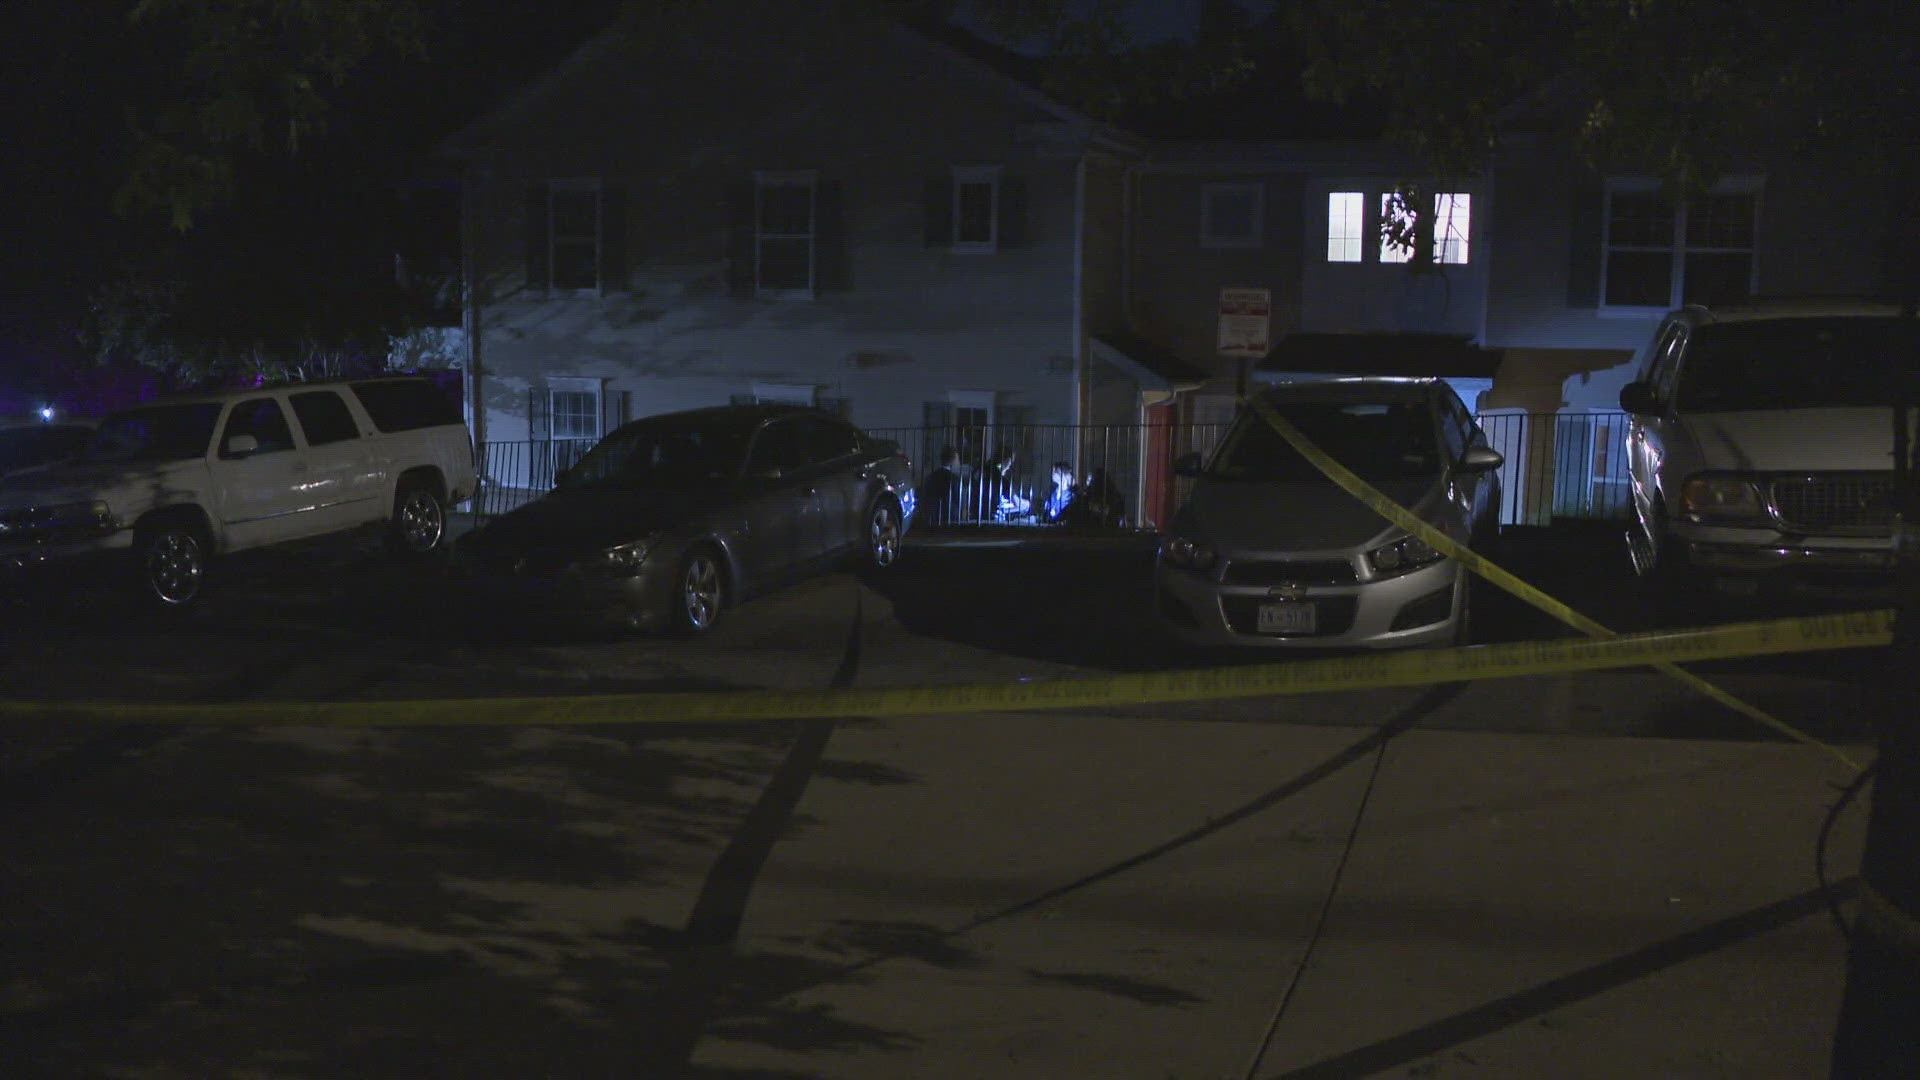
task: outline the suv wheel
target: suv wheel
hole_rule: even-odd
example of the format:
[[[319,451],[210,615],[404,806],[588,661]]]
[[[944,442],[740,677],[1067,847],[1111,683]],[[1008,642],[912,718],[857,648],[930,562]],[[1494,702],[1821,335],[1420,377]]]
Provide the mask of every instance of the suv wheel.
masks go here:
[[[444,506],[436,490],[427,483],[416,480],[404,482],[396,495],[389,536],[390,544],[395,551],[406,556],[424,556],[438,548],[445,534],[446,523]]]
[[[142,599],[163,609],[178,609],[192,602],[200,594],[206,570],[207,546],[199,530],[186,521],[174,520],[140,526],[133,547],[137,588]]]

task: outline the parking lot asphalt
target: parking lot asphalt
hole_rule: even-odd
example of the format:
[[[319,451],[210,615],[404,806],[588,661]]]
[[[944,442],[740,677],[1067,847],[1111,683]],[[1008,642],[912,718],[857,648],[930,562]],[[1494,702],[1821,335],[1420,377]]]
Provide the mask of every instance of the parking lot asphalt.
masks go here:
[[[423,729],[12,727],[0,755],[6,890],[0,902],[0,1074],[11,1076],[1420,1077],[1823,1076],[1845,954],[1812,872],[1815,837],[1845,771],[1816,750],[1781,742],[1652,672],[1625,671],[1296,698],[1073,712],[774,724]],[[1151,539],[1048,542],[977,534],[953,543],[917,536],[897,575],[828,574],[747,604],[701,643],[536,635],[463,604],[455,584],[349,549],[234,565],[192,618],[154,624],[92,594],[54,610],[10,613],[0,667],[8,696],[255,701],[679,689],[998,681],[1268,659],[1169,655],[1149,630]],[[1716,680],[1864,758],[1872,722],[1894,705],[1883,655],[1867,651],[1706,666]],[[1641,626],[1605,529],[1513,534],[1510,568],[1618,629]],[[1564,631],[1495,599],[1480,630],[1497,641]],[[1863,812],[1839,817],[1829,873],[1843,880],[1857,867]]]

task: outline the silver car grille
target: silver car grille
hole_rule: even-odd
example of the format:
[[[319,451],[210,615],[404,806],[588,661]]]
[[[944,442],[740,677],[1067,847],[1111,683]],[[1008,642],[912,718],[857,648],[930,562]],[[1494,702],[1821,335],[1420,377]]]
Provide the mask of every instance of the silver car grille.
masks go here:
[[[1327,585],[1350,584],[1358,579],[1352,562],[1344,559],[1282,560],[1236,559],[1229,562],[1223,573],[1222,584],[1239,586],[1271,586],[1289,583],[1305,585]]]
[[[1771,500],[1777,522],[1788,531],[1815,534],[1851,533],[1866,534],[1890,534],[1895,519],[1896,493],[1891,472],[1811,475],[1776,478],[1771,485]]]

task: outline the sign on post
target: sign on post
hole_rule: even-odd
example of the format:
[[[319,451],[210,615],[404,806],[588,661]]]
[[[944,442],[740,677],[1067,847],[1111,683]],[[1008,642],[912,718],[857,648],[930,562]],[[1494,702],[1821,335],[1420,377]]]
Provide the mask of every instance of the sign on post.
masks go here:
[[[1269,336],[1271,307],[1269,290],[1264,288],[1228,288],[1221,289],[1219,312],[1218,351],[1224,356],[1255,359],[1264,357],[1270,349]]]

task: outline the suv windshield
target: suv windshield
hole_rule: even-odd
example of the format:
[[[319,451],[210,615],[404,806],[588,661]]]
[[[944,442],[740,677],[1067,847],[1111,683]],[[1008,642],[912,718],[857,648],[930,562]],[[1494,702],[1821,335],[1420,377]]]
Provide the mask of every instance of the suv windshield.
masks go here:
[[[604,482],[626,486],[695,487],[732,480],[739,466],[749,433],[734,427],[694,427],[681,423],[667,424],[635,424],[614,431],[585,455],[562,482],[562,487]]]
[[[1890,406],[1893,400],[1892,357],[1903,341],[1910,351],[1912,327],[1908,321],[1890,317],[1840,317],[1772,319],[1706,325],[1695,329],[1682,363],[1673,407],[1683,413],[1860,406]]]
[[[1275,409],[1321,449],[1362,478],[1373,481],[1427,478],[1441,471],[1441,459],[1433,416],[1425,400],[1387,403],[1278,402]],[[1327,481],[1325,476],[1256,414],[1246,412],[1228,434],[1205,473],[1215,479],[1243,481]]]
[[[207,454],[222,406],[216,402],[145,407],[112,415],[102,422],[82,457],[95,460],[132,458],[170,460],[200,458]]]

